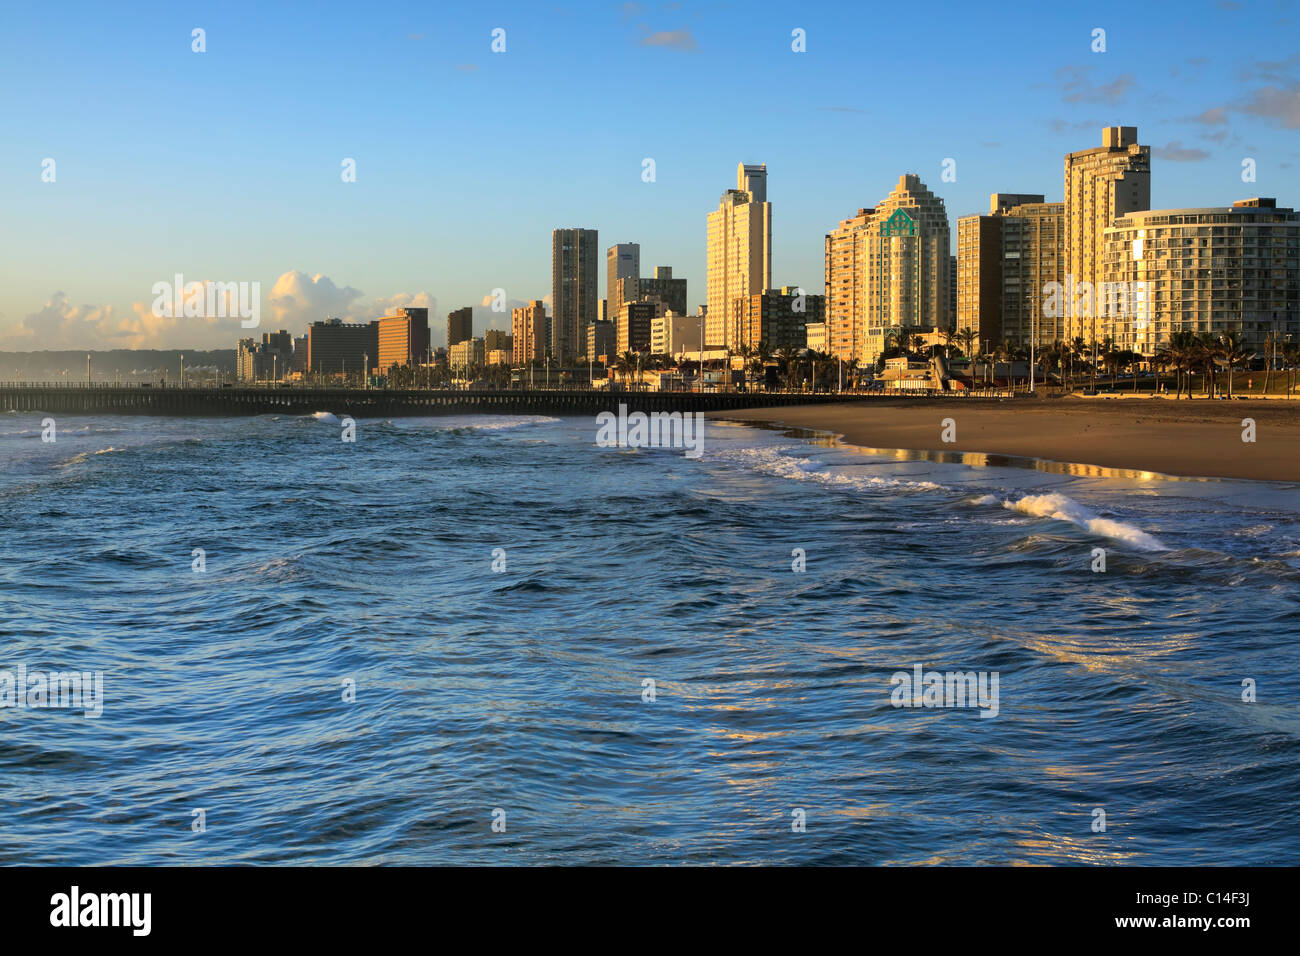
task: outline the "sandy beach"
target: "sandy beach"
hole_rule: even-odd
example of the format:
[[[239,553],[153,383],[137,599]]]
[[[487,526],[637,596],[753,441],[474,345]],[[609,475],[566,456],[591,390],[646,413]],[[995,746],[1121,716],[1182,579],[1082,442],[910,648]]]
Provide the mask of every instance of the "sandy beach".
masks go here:
[[[1300,482],[1300,401],[1230,401],[1139,399],[1022,398],[1013,400],[939,399],[871,399],[819,406],[763,408],[717,413],[713,417],[742,421],[767,421],[833,432],[852,444],[873,448],[979,452],[1187,476]],[[1255,442],[1243,442],[1243,418],[1255,420]],[[955,442],[942,441],[943,419],[954,419]]]

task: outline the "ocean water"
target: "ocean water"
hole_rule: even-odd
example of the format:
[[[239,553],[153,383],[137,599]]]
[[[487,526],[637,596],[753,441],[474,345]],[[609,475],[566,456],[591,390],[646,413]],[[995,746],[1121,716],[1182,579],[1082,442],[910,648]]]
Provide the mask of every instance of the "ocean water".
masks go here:
[[[339,422],[323,408],[319,416],[205,420],[117,417],[59,418],[57,443],[42,443],[40,415],[0,416],[0,670],[102,672],[102,710],[0,707],[0,863],[89,864],[1100,864],[1295,864],[1300,841],[1294,810],[1300,783],[1297,636],[1300,631],[1300,485],[1171,479],[994,459],[867,452],[784,431],[710,422],[699,460],[677,450],[598,448],[592,419],[474,417],[358,421],[355,444],[341,442]],[[995,706],[901,706],[895,676],[973,671],[998,680]]]

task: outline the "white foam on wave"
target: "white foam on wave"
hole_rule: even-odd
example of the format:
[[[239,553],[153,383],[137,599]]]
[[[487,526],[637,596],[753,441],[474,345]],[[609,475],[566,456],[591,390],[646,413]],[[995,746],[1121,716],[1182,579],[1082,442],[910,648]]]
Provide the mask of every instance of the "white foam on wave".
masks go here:
[[[1067,496],[1059,494],[1044,494],[1040,495],[1027,495],[1015,501],[1003,501],[1004,507],[1024,514],[1066,521],[1097,535],[1124,542],[1141,550],[1154,551],[1168,550],[1167,546],[1151,535],[1132,525],[1115,520],[1099,517],[1082,505]]]
[[[735,448],[717,452],[710,451],[709,457],[728,459],[768,475],[794,480],[815,482],[826,486],[864,490],[892,489],[896,490],[945,491],[949,489],[933,482],[825,470],[820,462],[806,457],[796,457],[784,453],[789,449],[781,446],[763,446],[759,447]]]
[[[324,422],[328,424],[338,424],[339,420],[334,414],[326,411],[319,411],[314,413],[312,417],[318,421]]]
[[[455,428],[491,431],[512,429],[527,426],[560,422],[562,419],[546,416],[529,416],[520,418],[507,417],[495,418],[491,420],[450,426]]]

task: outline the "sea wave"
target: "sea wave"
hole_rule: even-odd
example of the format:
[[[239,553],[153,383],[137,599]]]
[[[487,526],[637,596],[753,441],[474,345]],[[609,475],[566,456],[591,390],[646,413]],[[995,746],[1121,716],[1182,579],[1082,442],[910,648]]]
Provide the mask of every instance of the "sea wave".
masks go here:
[[[1098,516],[1089,509],[1067,496],[1057,493],[1038,495],[1027,495],[1015,501],[1003,501],[1003,507],[1025,514],[1069,522],[1096,535],[1122,541],[1141,550],[1152,551],[1162,551],[1170,549],[1155,537],[1131,524]]]

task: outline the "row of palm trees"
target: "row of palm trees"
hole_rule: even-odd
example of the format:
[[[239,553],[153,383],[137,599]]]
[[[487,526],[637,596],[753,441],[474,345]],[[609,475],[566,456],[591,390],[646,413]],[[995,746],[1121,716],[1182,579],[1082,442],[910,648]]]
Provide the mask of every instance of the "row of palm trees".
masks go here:
[[[1146,365],[1159,374],[1173,370],[1176,378],[1176,398],[1185,391],[1191,397],[1193,376],[1199,372],[1206,397],[1213,397],[1217,389],[1216,372],[1225,368],[1228,373],[1228,396],[1233,396],[1235,371],[1246,366],[1257,354],[1245,347],[1239,331],[1230,330],[1219,335],[1181,331],[1172,334],[1168,345],[1150,356],[1117,347],[1111,338],[1092,345],[1080,336],[1068,342],[1060,340],[1035,350],[1033,360],[1045,373],[1045,380],[1054,374],[1066,387],[1073,387],[1086,374],[1095,388],[1098,373],[1109,374],[1114,389],[1120,371],[1135,371]],[[944,352],[949,358],[959,343],[962,354],[970,356],[985,354],[976,351],[978,340],[974,329],[940,330]],[[1287,375],[1288,391],[1292,391],[1300,374],[1300,346],[1287,343],[1272,358],[1280,358]],[[1027,361],[1031,357],[1028,349],[1008,339],[993,347],[989,357],[996,361]],[[902,328],[888,333],[886,357],[889,353],[922,356],[910,350],[917,336]],[[1270,359],[1264,372],[1264,392],[1268,391],[1275,363]],[[1133,384],[1137,390],[1138,379],[1134,373]]]

